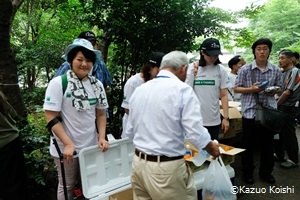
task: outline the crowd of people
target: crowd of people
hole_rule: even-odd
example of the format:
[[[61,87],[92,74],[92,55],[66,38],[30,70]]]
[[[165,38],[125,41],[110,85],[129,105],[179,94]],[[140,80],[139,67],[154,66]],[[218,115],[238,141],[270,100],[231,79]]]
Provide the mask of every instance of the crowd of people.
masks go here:
[[[133,158],[131,181],[133,190],[138,199],[197,199],[197,193],[190,168],[183,159],[186,139],[199,149],[204,149],[214,157],[220,156],[219,145],[212,140],[217,140],[221,130],[225,135],[230,126],[228,100],[241,101],[242,127],[242,143],[245,150],[242,155],[243,181],[248,184],[254,184],[254,147],[260,146],[259,178],[273,185],[276,181],[273,172],[275,159],[280,161],[283,168],[291,169],[298,166],[298,153],[299,149],[296,135],[295,124],[299,110],[295,106],[300,96],[300,72],[297,67],[299,54],[286,49],[279,52],[278,59],[278,66],[268,61],[272,48],[272,41],[267,38],[261,38],[253,42],[251,49],[254,57],[253,61],[246,63],[241,55],[234,56],[228,63],[230,70],[229,74],[218,58],[222,54],[220,41],[215,38],[207,38],[199,46],[200,60],[190,64],[186,53],[176,50],[165,54],[161,52],[152,52],[145,61],[141,71],[127,80],[124,89],[124,99],[121,106],[124,110],[122,138],[129,138],[135,147],[135,154]],[[101,52],[96,49],[96,35],[89,30],[81,33],[67,48],[63,57],[65,61],[47,87],[44,104],[45,116],[49,130],[53,133],[50,143],[50,152],[57,169],[58,181],[57,200],[73,199],[73,189],[80,180],[78,154],[81,149],[97,144],[103,153],[109,150],[109,142],[105,139],[108,103],[106,95],[106,87],[112,83],[109,73],[101,57]],[[0,153],[1,159],[13,159],[4,153],[12,148],[17,148],[14,162],[18,162],[18,166],[24,166],[18,134],[13,118],[14,112],[11,106],[4,100],[4,96],[0,93],[0,112],[7,134],[1,130],[1,134]],[[288,115],[283,127],[279,133],[275,133],[255,121],[257,103],[278,109]],[[25,177],[15,182],[17,191],[19,186],[25,183]],[[277,90],[266,92],[265,87],[278,86]],[[8,168],[12,165],[1,165],[1,173]],[[268,80],[268,85],[262,88],[259,84]],[[275,134],[279,134],[279,140],[274,144]],[[16,173],[19,169],[10,168],[12,173]],[[220,114],[220,101],[223,109],[223,115]]]

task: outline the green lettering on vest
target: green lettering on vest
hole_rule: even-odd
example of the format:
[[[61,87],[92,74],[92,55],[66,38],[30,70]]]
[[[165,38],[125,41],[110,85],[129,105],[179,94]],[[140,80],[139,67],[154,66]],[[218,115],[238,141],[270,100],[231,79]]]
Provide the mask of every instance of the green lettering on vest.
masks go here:
[[[215,85],[215,80],[195,80],[194,83],[194,85]]]
[[[90,105],[96,105],[97,101],[97,98],[91,98],[90,100],[89,98]]]

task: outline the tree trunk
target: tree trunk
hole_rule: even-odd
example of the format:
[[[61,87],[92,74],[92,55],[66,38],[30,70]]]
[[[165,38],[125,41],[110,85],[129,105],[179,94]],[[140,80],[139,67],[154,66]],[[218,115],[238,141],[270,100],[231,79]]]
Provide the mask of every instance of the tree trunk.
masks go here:
[[[102,57],[105,63],[106,63],[108,55],[108,48],[111,42],[108,38],[107,36],[107,32],[104,31],[101,37],[102,38],[99,42],[98,49],[99,47],[99,49],[102,53]]]
[[[11,48],[10,41],[11,24],[17,10],[23,2],[22,0],[1,0],[0,3],[0,53],[1,57],[0,62],[0,89],[6,96],[11,105],[13,106],[20,116],[26,116],[26,109],[23,101],[18,83],[17,68],[17,64],[15,59],[15,55]]]

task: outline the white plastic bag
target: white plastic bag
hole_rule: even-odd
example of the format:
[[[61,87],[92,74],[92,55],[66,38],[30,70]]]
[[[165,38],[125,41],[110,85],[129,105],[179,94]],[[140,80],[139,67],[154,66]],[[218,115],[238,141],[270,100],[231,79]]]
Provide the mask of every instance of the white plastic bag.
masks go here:
[[[209,166],[204,180],[202,194],[202,199],[205,200],[236,200],[236,195],[231,192],[233,186],[227,171],[221,157],[219,157],[214,160],[212,160]]]

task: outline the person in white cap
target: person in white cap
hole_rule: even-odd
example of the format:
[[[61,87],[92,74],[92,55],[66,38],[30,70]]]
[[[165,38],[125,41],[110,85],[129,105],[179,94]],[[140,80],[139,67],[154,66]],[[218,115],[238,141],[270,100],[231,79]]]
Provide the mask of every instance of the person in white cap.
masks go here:
[[[44,104],[45,116],[48,125],[52,123],[51,127],[59,148],[63,155],[64,161],[65,175],[68,197],[68,199],[73,199],[73,189],[76,183],[79,179],[79,166],[78,157],[73,155],[75,151],[78,154],[82,148],[98,144],[98,145],[104,153],[108,149],[109,145],[105,139],[106,123],[106,117],[105,110],[108,106],[105,90],[102,83],[89,73],[95,62],[100,59],[99,51],[93,49],[92,45],[88,40],[82,39],[75,39],[67,48],[64,57],[70,63],[71,69],[67,71],[66,75],[67,79],[67,86],[65,92],[63,92],[63,76],[56,77],[50,81],[46,91]],[[61,200],[65,199],[64,194],[60,162],[60,156],[52,140],[50,143],[50,152],[57,167],[59,180],[57,195],[57,199]],[[56,120],[60,118],[63,120]]]

